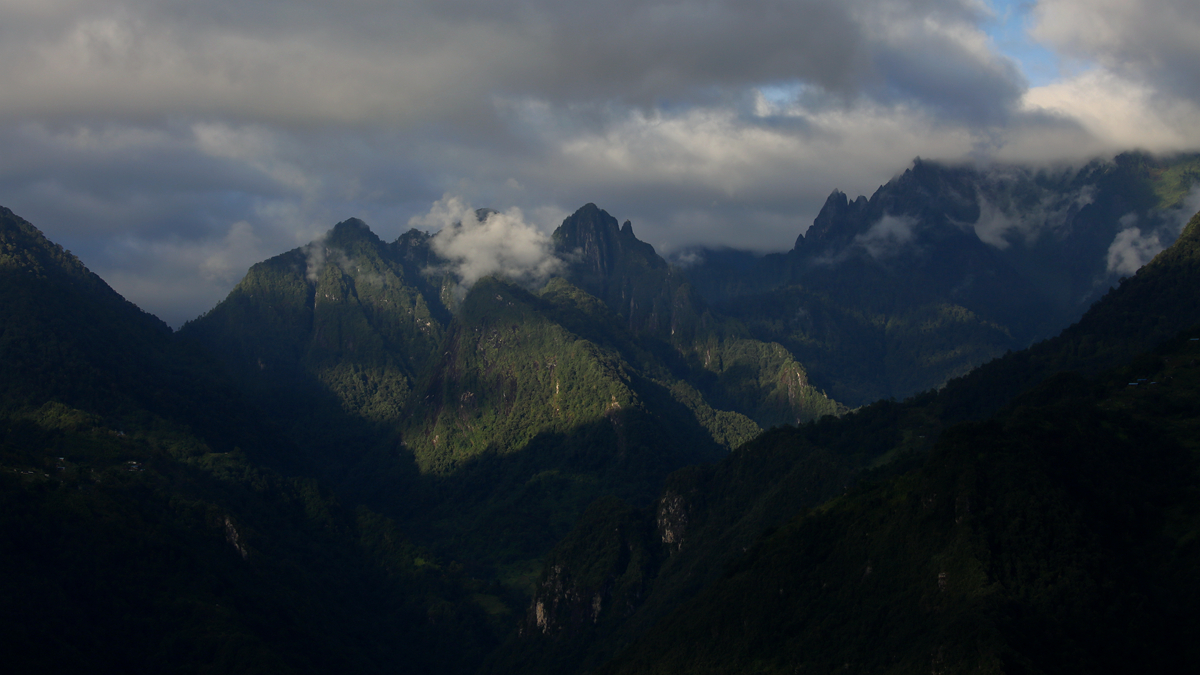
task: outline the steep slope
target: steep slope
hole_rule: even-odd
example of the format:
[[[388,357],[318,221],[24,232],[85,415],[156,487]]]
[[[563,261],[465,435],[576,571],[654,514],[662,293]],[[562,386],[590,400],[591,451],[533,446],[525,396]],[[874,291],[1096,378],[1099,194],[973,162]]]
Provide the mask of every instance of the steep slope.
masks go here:
[[[0,642],[11,668],[24,672],[96,670],[127,671],[267,670],[274,672],[322,672],[341,667],[363,672],[389,670],[402,660],[415,672],[469,671],[491,644],[491,630],[474,582],[407,542],[395,523],[365,508],[344,507],[317,481],[290,477],[270,468],[291,451],[286,436],[261,420],[253,404],[223,377],[221,366],[125,300],[25,221],[0,211],[1,364],[5,391],[0,417],[0,612],[5,627]]]
[[[1200,628],[1192,608],[1200,593],[1193,571],[1200,563],[1200,476],[1195,433],[1200,414],[1200,372],[1195,368],[1200,330],[1194,329],[1136,365],[1092,381],[1070,374],[1050,380],[989,422],[960,425],[946,432],[922,469],[861,488],[768,534],[725,570],[722,579],[670,617],[601,672],[628,673],[788,672],[853,668],[878,672],[1123,672],[1173,668],[1198,656],[1193,634]],[[1132,387],[1126,382],[1140,374],[1156,385]]]
[[[322,240],[256,265],[224,302],[180,332],[222,358],[298,447],[296,470],[329,482],[340,494],[402,519],[409,530],[447,557],[471,561],[473,573],[501,578],[509,588],[529,586],[522,578],[569,529],[587,504],[606,493],[648,504],[667,473],[684,465],[711,461],[761,431],[760,425],[802,421],[838,411],[837,405],[807,383],[804,369],[782,347],[749,339],[741,328],[694,306],[686,280],[607,214],[590,205],[566,220],[556,237],[576,248],[559,252],[575,262],[571,272],[534,293],[504,281],[485,277],[460,296],[458,280],[434,251],[429,236],[413,230],[391,244],[383,243],[360,221],[341,222]],[[680,311],[658,324],[675,296]],[[679,330],[694,325],[686,341]]]
[[[717,460],[728,448],[755,436],[760,428],[743,414],[715,408],[659,354],[646,349],[599,300],[558,278],[536,295],[501,281],[481,280],[466,296],[444,344],[442,357],[423,375],[403,438],[422,470],[436,481],[441,500],[430,516],[433,539],[460,542],[454,556],[504,565],[537,563],[552,544],[566,534],[586,505],[602,495],[617,495],[634,503],[650,503],[666,474],[684,465]]]
[[[566,279],[605,302],[611,310],[623,318],[630,332],[646,341],[663,341],[687,361],[694,374],[690,379],[715,405],[745,413],[765,428],[779,424],[798,423],[837,412],[839,408],[810,384],[804,367],[778,345],[754,339],[743,325],[711,311],[693,288],[688,275],[659,257],[651,245],[637,239],[628,220],[619,229],[615,217],[589,203],[565,220],[553,235],[557,251],[568,264]]]
[[[989,415],[1013,396],[1057,372],[1070,370],[1092,375],[1117,366],[1135,354],[1145,351],[1200,321],[1200,299],[1195,291],[1200,285],[1200,213],[1192,217],[1175,243],[1099,300],[1080,320],[1055,337],[990,362],[965,377],[950,383],[938,397],[943,417],[949,420],[980,419]]]
[[[256,384],[272,387],[275,395],[286,395],[297,383],[310,382],[332,393],[353,414],[378,423],[395,423],[406,403],[414,377],[438,346],[449,318],[438,292],[409,260],[429,256],[427,238],[413,232],[391,245],[384,244],[360,221],[353,219],[337,224],[324,238],[253,266],[225,301],[203,316],[185,325],[181,333],[208,346]]]

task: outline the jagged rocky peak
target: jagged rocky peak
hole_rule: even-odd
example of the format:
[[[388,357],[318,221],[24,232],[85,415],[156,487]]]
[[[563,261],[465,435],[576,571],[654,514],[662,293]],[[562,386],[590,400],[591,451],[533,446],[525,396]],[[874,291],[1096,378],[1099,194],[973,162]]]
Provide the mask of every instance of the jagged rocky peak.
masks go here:
[[[612,216],[592,203],[588,203],[564,220],[553,236],[556,246],[561,251],[579,256],[578,260],[588,271],[598,274],[605,274],[612,271],[616,263],[620,247],[618,240],[620,233],[617,220]]]
[[[631,257],[651,268],[666,268],[666,262],[659,257],[650,244],[638,240],[633,231],[632,223],[628,220],[619,228],[617,219],[592,203],[588,203],[567,218],[553,234],[556,249],[568,259],[572,261],[574,266],[588,275],[607,277]]]
[[[860,228],[862,218],[867,209],[868,201],[865,196],[859,196],[854,201],[850,201],[847,194],[836,188],[830,195],[808,231],[798,236],[795,246],[796,250],[819,244],[827,244],[848,234],[857,233]]]

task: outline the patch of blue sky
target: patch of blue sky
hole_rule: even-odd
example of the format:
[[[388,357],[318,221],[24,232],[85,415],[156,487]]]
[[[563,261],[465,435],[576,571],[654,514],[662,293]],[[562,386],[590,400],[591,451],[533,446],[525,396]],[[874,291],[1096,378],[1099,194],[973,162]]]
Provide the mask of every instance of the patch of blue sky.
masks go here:
[[[757,89],[765,101],[775,107],[787,107],[794,104],[800,97],[805,88],[805,84],[798,82],[783,82],[761,86]]]
[[[998,51],[1016,62],[1031,86],[1041,86],[1060,80],[1062,75],[1059,57],[1052,51],[1034,41],[1030,34],[1033,22],[1032,11],[1036,3],[1029,0],[988,0],[995,14],[994,18],[986,21],[981,27],[992,39]]]

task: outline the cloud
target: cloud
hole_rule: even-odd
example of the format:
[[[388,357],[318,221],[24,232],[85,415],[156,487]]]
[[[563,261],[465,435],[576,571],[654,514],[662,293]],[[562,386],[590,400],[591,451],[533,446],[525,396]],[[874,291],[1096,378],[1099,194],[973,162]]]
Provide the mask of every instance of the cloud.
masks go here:
[[[1139,219],[1136,213],[1128,213],[1120,218],[1119,223],[1122,228],[1115,237],[1107,252],[1107,268],[1110,273],[1131,275],[1151,260],[1179,235],[1190,220],[1200,209],[1200,184],[1193,187],[1178,207],[1162,212],[1152,212],[1150,221],[1138,227]]]
[[[880,220],[870,226],[867,231],[855,237],[855,244],[861,247],[873,258],[878,259],[896,256],[904,246],[912,241],[915,235],[914,229],[918,221],[914,218],[907,216],[894,216],[886,213]]]
[[[1195,147],[1200,136],[1200,105],[1189,99],[1166,94],[1143,80],[1131,78],[1103,69],[1093,69],[1062,81],[1028,90],[1021,103],[1027,112],[1041,112],[1074,120],[1087,134],[1076,137],[1080,145],[1074,154],[1096,154],[1121,148],[1135,148],[1160,152],[1168,152]],[[1052,147],[1061,147],[1062,143],[1055,143]]]
[[[1123,0],[1040,0],[1035,10],[1036,20],[1032,35],[1068,56],[1087,62],[1092,62],[1130,82],[1143,82],[1160,95],[1200,103],[1200,72],[1195,65],[1200,59],[1200,5],[1191,0],[1142,0],[1138,2]]]
[[[1010,166],[983,171],[977,191],[980,214],[975,223],[969,225],[981,241],[998,249],[1005,250],[1010,246],[1014,237],[1019,237],[1027,245],[1032,244],[1042,237],[1057,232],[1068,225],[1070,215],[1076,210],[1093,202],[1096,190],[1095,185],[1083,185],[1076,190],[1064,193],[1043,187],[1030,172]]]
[[[527,96],[565,103],[616,101],[648,108],[666,100],[700,100],[718,89],[741,90],[749,83],[800,80],[845,94],[876,86],[894,96],[930,101],[949,110],[974,107],[972,96],[1012,98],[1020,77],[989,51],[976,24],[984,13],[970,0],[716,0],[700,3],[654,0],[611,0],[583,5],[544,0],[508,4],[475,0],[332,4],[314,1],[268,0],[242,4],[218,0],[198,6],[142,0],[111,0],[93,3],[48,0],[39,9],[12,2],[5,4],[1,54],[10,67],[0,69],[0,86],[25,93],[0,100],[0,116],[38,115],[45,119],[112,117],[217,116],[228,119],[304,126],[315,122],[408,124],[486,118],[486,102],[491,94]]]
[[[440,230],[431,239],[431,246],[437,254],[448,261],[446,267],[457,276],[463,292],[484,276],[497,276],[528,286],[541,285],[564,265],[553,253],[553,245],[550,237],[526,221],[520,209],[514,208],[504,212],[477,211],[459,196],[447,195],[435,203],[428,213],[410,220],[409,226]]]
[[[1175,230],[1176,234],[1181,233],[1193,216],[1200,212],[1200,184],[1192,187],[1187,195],[1177,209],[1173,210],[1171,220]]]
[[[1144,234],[1141,229],[1131,225],[1136,221],[1136,215],[1131,219],[1127,216],[1121,219],[1121,224],[1127,226],[1118,233],[1108,250],[1107,259],[1107,268],[1110,273],[1132,275],[1140,268],[1165,248],[1156,233],[1152,232]]]
[[[551,1],[414,0],[410,2],[267,0],[186,3],[151,0],[0,0],[0,202],[31,220],[141,306],[165,317],[195,317],[226,294],[239,257],[209,259],[226,247],[232,225],[243,223],[263,257],[302,245],[349,216],[362,218],[387,240],[447,192],[521,214],[543,231],[588,201],[636,222],[639,235],[664,253],[696,244],[780,251],[808,227],[831,189],[870,194],[914,158],[1016,162],[1082,160],[1134,146],[1164,151],[1194,148],[1200,135],[1195,80],[1194,2],[1154,2],[1140,19],[1116,2],[1040,2],[1038,38],[1075,62],[1069,78],[1030,90],[1016,64],[1001,54],[981,27],[992,14],[983,0],[602,0],[586,4]]]
[[[307,281],[312,284],[316,284],[324,267],[327,256],[327,249],[325,245],[325,237],[322,236],[302,248],[305,258],[305,273]]]

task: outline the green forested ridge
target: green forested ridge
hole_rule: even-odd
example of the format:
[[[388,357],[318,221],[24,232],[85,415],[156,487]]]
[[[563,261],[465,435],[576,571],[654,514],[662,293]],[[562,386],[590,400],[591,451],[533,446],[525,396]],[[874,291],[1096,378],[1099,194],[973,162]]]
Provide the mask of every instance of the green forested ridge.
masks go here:
[[[604,241],[619,233],[612,217],[590,204],[566,220],[555,237],[572,269],[535,293],[495,279],[483,279],[462,297],[446,291],[457,284],[431,247],[430,237],[414,230],[388,245],[357,220],[340,223],[324,239],[256,265],[224,302],[180,331],[222,358],[298,446],[296,470],[323,478],[388,513],[405,515],[446,553],[483,566],[528,568],[565,533],[588,502],[607,493],[646,503],[671,469],[712,458],[759,433],[762,425],[802,421],[838,411],[838,406],[809,384],[804,370],[783,347],[755,341],[739,326],[704,309],[680,275],[626,229],[593,270],[571,242]],[[528,573],[499,573],[509,581]]]
[[[575,285],[606,303],[626,324],[632,334],[669,343],[701,377],[694,382],[717,406],[744,412],[765,428],[778,424],[802,422],[838,412],[837,406],[808,382],[806,370],[779,345],[754,339],[743,325],[712,311],[694,289],[690,277],[658,256],[650,245],[636,239],[629,221],[619,228],[615,217],[589,203],[565,220],[554,234],[555,245],[569,265],[566,275]]]

